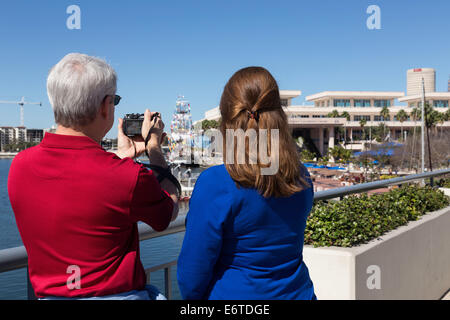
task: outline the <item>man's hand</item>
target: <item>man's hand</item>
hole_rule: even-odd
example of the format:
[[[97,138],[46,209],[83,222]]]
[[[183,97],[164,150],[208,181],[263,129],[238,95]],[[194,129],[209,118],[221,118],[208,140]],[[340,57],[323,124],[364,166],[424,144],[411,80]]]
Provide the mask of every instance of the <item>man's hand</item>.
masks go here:
[[[146,137],[151,127],[153,126],[150,133],[151,134],[147,148],[160,148],[161,145],[166,135],[164,132],[164,124],[160,117],[156,117],[151,121],[151,117],[158,112],[151,112],[147,108],[144,114],[144,119],[141,132],[142,136],[130,138],[123,133],[123,119],[119,118],[118,131],[118,149],[117,154],[121,159],[126,157],[133,158],[138,157],[145,152],[145,141],[143,137]]]
[[[147,148],[154,147],[160,147],[166,134],[164,132],[164,124],[160,116],[156,115],[158,112],[152,112],[147,108],[144,114],[144,119],[141,132],[142,137],[146,138],[149,133],[150,137],[148,143]],[[151,119],[154,114],[156,116],[152,119]],[[152,128],[150,132],[148,131]]]
[[[136,137],[130,138],[124,134],[123,129],[123,119],[119,117],[118,132],[118,150],[116,154],[122,159],[126,157],[133,158],[138,157],[145,152],[145,145],[144,141],[142,137]]]

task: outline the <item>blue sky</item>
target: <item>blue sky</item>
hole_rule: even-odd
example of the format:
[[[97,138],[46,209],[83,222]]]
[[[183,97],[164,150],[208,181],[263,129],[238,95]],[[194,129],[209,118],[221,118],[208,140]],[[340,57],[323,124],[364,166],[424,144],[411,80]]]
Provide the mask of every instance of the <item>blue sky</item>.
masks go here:
[[[281,89],[302,90],[303,95],[293,103],[302,104],[306,95],[326,90],[377,90],[406,91],[406,69],[417,67],[431,67],[437,70],[437,91],[446,91],[450,68],[450,23],[448,17],[450,10],[450,0],[415,1],[411,0],[366,0],[274,1],[256,0],[198,1],[194,0],[174,1],[139,0],[119,1],[88,0],[80,1],[48,0],[32,1],[2,1],[0,5],[0,100],[16,100],[24,96],[31,101],[43,101],[43,107],[25,106],[25,126],[43,128],[53,125],[53,114],[46,93],[46,76],[51,67],[68,52],[80,52],[104,58],[115,68],[119,76],[118,93],[124,98],[116,110],[116,118],[126,113],[141,112],[146,108],[161,111],[168,130],[177,95],[183,94],[190,100],[194,120],[202,118],[205,111],[218,105],[223,87],[231,75],[240,68],[252,65],[264,66],[275,76]],[[15,105],[0,105],[0,125],[19,125],[19,111]],[[366,27],[367,7],[374,4],[381,8],[381,30],[370,30]],[[66,8],[74,4],[81,8],[81,30],[68,30]],[[116,137],[116,127],[107,136]]]

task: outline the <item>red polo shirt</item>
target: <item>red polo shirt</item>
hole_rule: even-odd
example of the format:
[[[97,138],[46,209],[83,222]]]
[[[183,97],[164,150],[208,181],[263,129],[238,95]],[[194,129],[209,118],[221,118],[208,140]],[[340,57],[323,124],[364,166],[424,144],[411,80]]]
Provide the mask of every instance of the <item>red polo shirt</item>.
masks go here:
[[[137,221],[143,221],[159,232],[168,227],[173,209],[173,202],[167,193],[160,186],[152,172],[128,158],[120,159],[115,154],[106,152],[100,145],[88,137],[68,136],[46,133],[41,144],[19,153],[14,159],[9,172],[8,189],[10,199],[20,234],[28,255],[28,262],[30,279],[37,297],[54,296],[73,297],[108,295],[143,288],[145,284],[145,273],[140,260]],[[74,278],[77,274],[71,266],[77,266],[79,270],[81,288],[77,288]]]

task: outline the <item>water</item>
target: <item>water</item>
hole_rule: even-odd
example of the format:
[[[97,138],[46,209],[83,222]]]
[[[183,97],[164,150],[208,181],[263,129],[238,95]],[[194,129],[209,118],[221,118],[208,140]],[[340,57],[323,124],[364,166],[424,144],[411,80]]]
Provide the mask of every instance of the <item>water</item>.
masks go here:
[[[7,178],[12,159],[0,159],[0,250],[23,245],[19,233],[17,229],[13,212],[9,200],[7,190]],[[175,234],[140,242],[141,259],[145,268],[164,263],[177,259],[180,251],[184,233]],[[0,273],[0,300],[7,299],[27,299],[26,269],[21,269],[4,273]],[[151,283],[164,292],[164,271],[160,270],[151,274]],[[176,266],[171,268],[172,276],[172,299],[181,299],[176,279]],[[180,215],[186,214],[186,208],[180,211]]]

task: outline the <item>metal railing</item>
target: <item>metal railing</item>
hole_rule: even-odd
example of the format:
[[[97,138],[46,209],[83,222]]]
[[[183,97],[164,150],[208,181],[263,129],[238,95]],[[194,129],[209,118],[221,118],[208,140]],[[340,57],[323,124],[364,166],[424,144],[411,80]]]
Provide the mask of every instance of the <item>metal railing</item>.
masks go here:
[[[332,199],[337,198],[342,198],[347,195],[359,193],[395,185],[399,185],[410,182],[420,180],[431,178],[442,175],[450,174],[450,168],[390,179],[382,180],[333,189],[323,191],[315,192],[314,197],[315,201]],[[24,246],[0,250],[0,273],[23,268],[27,268],[27,254]],[[170,224],[169,228],[161,232],[155,232],[152,228],[145,224],[139,224],[138,227],[140,241],[156,238],[185,231],[185,216],[179,216],[175,221]],[[150,283],[150,273],[163,269],[164,270],[165,294],[168,299],[172,297],[171,278],[171,268],[178,261],[174,260],[167,263],[151,267],[146,269],[147,277],[147,283]],[[27,282],[28,286],[28,297],[33,299],[34,293],[28,278]]]

